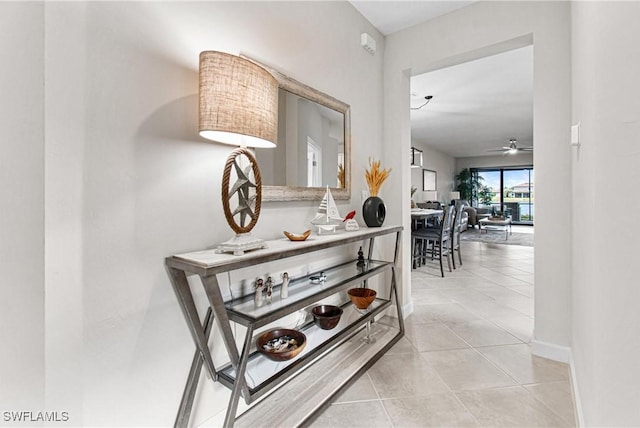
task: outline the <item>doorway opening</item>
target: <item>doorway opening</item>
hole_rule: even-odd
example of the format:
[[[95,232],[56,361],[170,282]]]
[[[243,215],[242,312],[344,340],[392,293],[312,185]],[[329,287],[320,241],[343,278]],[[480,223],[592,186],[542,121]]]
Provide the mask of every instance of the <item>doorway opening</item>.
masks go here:
[[[307,138],[307,187],[322,187],[322,152],[319,146],[309,135]]]
[[[468,61],[414,75],[410,79],[410,102],[411,146],[425,151],[423,166],[437,174],[437,200],[445,206],[459,199],[465,200],[475,210],[474,223],[461,234],[474,243],[511,244],[531,245],[535,211],[533,140],[533,46],[531,38],[523,38],[512,44],[505,43],[505,49],[479,57],[480,51],[471,54]],[[509,214],[515,227],[516,235],[507,243],[502,235],[480,232],[477,220],[489,217],[497,212]],[[461,196],[457,188],[456,176],[462,169],[469,169],[475,177],[483,177],[482,186],[474,196]],[[411,186],[422,189],[419,175],[411,173]],[[414,203],[424,202],[426,195],[416,192]],[[526,238],[513,239],[521,232],[518,228],[528,229]],[[517,140],[519,150],[508,145]],[[474,268],[465,264],[463,269]]]

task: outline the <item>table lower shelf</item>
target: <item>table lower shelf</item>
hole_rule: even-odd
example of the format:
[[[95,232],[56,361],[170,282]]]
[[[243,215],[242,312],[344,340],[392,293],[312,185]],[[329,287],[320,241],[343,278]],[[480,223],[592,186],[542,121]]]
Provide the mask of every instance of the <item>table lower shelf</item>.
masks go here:
[[[252,395],[250,402],[273,388],[273,383],[276,378],[287,378],[310,363],[321,354],[326,352],[346,339],[350,335],[363,325],[365,317],[372,317],[379,314],[392,303],[388,300],[378,298],[370,306],[366,314],[360,313],[350,302],[342,305],[344,311],[339,323],[333,330],[323,330],[311,323],[307,324],[300,329],[307,336],[307,343],[304,350],[296,357],[287,361],[273,361],[254,351],[249,358],[245,374],[245,378]],[[232,389],[236,378],[235,370],[230,365],[219,371],[219,380],[228,387]]]
[[[361,340],[366,335],[364,328],[330,353],[301,372],[263,399],[255,403],[235,420],[235,427],[268,427],[297,426],[310,421],[336,397],[338,393],[353,382],[401,338],[402,334],[398,327],[377,322],[372,325],[372,335],[375,339],[374,343],[366,343]],[[397,323],[397,319],[386,317],[383,320]]]

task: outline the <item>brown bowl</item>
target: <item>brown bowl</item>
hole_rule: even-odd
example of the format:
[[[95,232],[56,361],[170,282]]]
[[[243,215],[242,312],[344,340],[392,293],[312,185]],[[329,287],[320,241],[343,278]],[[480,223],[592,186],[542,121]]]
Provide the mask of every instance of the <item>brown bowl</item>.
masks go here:
[[[340,307],[331,305],[320,305],[316,306],[312,309],[312,313],[314,317],[315,324],[320,328],[324,330],[330,330],[336,327],[342,315],[343,311]]]
[[[311,230],[307,230],[301,234],[297,234],[286,231],[283,232],[286,237],[291,241],[303,241],[307,239],[310,235],[311,234]]]
[[[257,350],[268,358],[275,361],[285,361],[296,357],[304,348],[306,344],[306,336],[301,332],[293,329],[277,328],[263,333],[257,338],[256,343]],[[264,348],[264,345],[273,340],[287,336],[289,337],[297,342],[297,346],[293,349],[279,350],[269,350]]]
[[[375,300],[377,294],[375,290],[367,288],[354,288],[348,290],[348,294],[350,298],[352,303],[359,309],[367,309],[371,303]]]

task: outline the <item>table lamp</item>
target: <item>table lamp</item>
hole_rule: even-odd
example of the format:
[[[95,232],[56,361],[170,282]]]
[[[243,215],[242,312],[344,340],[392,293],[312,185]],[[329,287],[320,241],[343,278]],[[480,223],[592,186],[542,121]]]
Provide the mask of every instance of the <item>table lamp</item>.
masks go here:
[[[459,200],[460,198],[460,192],[458,191],[454,191],[449,193],[449,198],[451,202],[451,205],[455,205],[455,201]]]
[[[222,198],[224,213],[227,222],[237,236],[218,246],[217,252],[231,252],[235,255],[242,255],[245,251],[267,247],[264,240],[251,236],[250,232],[256,224],[260,214],[262,195],[262,182],[256,158],[247,147],[275,147],[277,142],[278,82],[271,73],[255,63],[243,58],[222,52],[206,51],[200,53],[199,78],[199,134],[204,138],[225,144],[240,146],[231,152],[225,164],[222,183]]]

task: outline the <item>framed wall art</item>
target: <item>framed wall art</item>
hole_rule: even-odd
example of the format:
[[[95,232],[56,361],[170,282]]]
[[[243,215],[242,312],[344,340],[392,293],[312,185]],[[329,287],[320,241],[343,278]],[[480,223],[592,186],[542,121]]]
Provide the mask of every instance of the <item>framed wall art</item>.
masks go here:
[[[423,169],[423,191],[433,191],[437,190],[437,175],[436,171],[429,170],[427,169]]]

